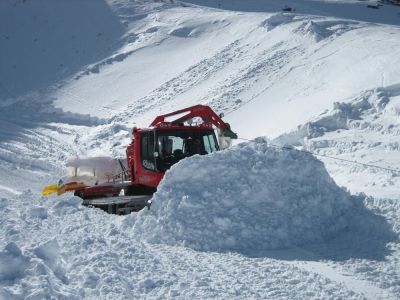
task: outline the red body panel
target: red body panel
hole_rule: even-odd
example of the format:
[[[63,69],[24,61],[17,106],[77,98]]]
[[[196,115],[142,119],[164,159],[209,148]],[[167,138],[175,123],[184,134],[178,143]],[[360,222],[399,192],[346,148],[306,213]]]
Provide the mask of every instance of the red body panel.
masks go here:
[[[159,124],[176,125],[182,123],[195,117],[199,117],[203,120],[203,124],[197,125],[198,126],[204,125],[208,127],[214,125],[219,128],[223,129],[225,128],[229,128],[229,124],[225,123],[210,107],[202,105],[197,105],[180,110],[168,114],[157,116],[150,126],[156,127],[161,125]],[[171,122],[165,122],[165,119],[171,116],[184,114],[185,112],[186,114]]]
[[[222,130],[227,137],[237,138],[236,134],[231,131],[229,124],[224,122],[209,106],[197,105],[191,107],[156,117],[150,126],[152,128],[142,129],[134,127],[132,131],[133,136],[131,144],[129,144],[126,150],[128,169],[131,179],[131,184],[153,188],[157,188],[165,173],[162,171],[156,171],[156,165],[153,171],[150,165],[145,168],[142,163],[141,156],[141,136],[155,131],[158,132],[165,130],[180,130],[178,131],[187,130],[194,131],[198,130],[204,132],[206,129],[213,133],[213,125]],[[93,186],[80,191],[84,197],[94,197],[114,195],[119,194],[122,188],[112,184],[106,185]],[[183,123],[197,117],[201,118],[203,123],[192,126],[183,126]],[[175,121],[167,122],[166,118],[179,115]]]
[[[132,184],[137,184],[146,186],[156,188],[164,176],[165,172],[158,171],[154,171],[147,169],[142,165],[140,157],[141,139],[141,134],[152,130],[154,129],[141,129],[133,128],[133,139],[131,143],[127,148],[126,152],[127,156],[128,168],[131,174],[131,180]],[[175,128],[176,130],[204,131],[204,129],[212,129],[212,126],[201,124],[196,126],[172,126],[172,125],[156,127],[157,131],[170,130]]]
[[[97,185],[85,188],[85,189],[77,191],[77,193],[80,197],[85,198],[91,198],[109,196],[114,196],[119,195],[120,192],[122,188],[121,186],[116,186],[111,184],[109,185]]]

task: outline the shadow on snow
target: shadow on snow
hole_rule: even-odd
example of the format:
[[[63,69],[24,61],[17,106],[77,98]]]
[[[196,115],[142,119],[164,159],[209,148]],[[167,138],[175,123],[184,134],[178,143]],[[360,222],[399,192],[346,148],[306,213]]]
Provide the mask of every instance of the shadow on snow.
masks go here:
[[[84,66],[98,61],[103,58],[107,57],[114,51],[120,47],[120,40],[125,31],[123,26],[105,1],[14,1],[9,0],[0,2],[0,98],[17,98],[34,90],[44,90],[53,84],[75,73]]]
[[[342,261],[350,259],[364,259],[382,261],[393,252],[388,247],[388,243],[399,242],[399,236],[393,231],[392,227],[383,216],[376,214],[367,208],[361,201],[356,207],[347,213],[348,226],[345,231],[339,233],[335,236],[321,243],[310,244],[288,249],[284,249],[260,251],[254,251],[250,250],[240,254],[250,257],[267,257],[282,260],[295,260],[312,261],[325,260]]]
[[[107,57],[122,45],[121,38],[125,32],[125,28],[106,2],[102,1],[14,1],[8,0],[0,2],[0,112],[0,143],[20,138],[25,130],[46,126],[52,122],[73,125],[93,126],[105,123],[105,121],[88,115],[68,113],[53,107],[53,100],[47,96],[51,86],[71,76],[84,67]]]

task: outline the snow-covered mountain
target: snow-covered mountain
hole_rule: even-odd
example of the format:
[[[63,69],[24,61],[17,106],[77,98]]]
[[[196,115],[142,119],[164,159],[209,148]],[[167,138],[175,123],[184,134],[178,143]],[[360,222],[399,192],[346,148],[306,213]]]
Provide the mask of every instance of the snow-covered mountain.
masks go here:
[[[399,240],[400,144],[400,6],[372,1],[305,0],[280,2],[272,0],[229,0],[156,1],[134,0],[94,1],[7,0],[0,2],[0,232],[0,299],[82,298],[320,298],[395,299],[400,297],[400,245]],[[242,140],[263,137],[215,155],[183,161],[167,174],[151,211],[123,217],[81,207],[79,198],[66,197],[45,199],[38,195],[42,187],[57,180],[65,173],[65,160],[72,155],[109,155],[122,158],[133,125],[147,126],[155,116],[198,103],[210,105],[218,113],[222,112]],[[267,147],[271,140],[273,144],[292,146],[323,155],[324,166],[311,155]],[[192,165],[198,173],[193,180],[188,169]],[[332,159],[327,156],[359,162],[363,165]],[[215,179],[216,171],[225,175]]]

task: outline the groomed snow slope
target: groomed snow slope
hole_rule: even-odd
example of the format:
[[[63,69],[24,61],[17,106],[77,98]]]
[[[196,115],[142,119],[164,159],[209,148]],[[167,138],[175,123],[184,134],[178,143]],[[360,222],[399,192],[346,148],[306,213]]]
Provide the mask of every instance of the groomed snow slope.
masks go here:
[[[210,234],[211,222],[204,233],[214,252],[198,251],[185,246],[159,243],[160,232],[171,234],[171,220],[161,215],[158,220],[168,225],[164,228],[145,228],[136,223],[138,215],[122,217],[108,215],[101,211],[82,207],[78,198],[68,196],[46,199],[39,196],[39,189],[65,175],[65,162],[69,156],[105,155],[122,156],[130,138],[130,129],[134,123],[147,126],[156,115],[197,103],[209,104],[216,110],[227,114],[226,118],[243,139],[261,136],[276,137],[314,119],[324,128],[319,136],[297,133],[292,142],[317,152],[398,168],[398,102],[400,31],[399,7],[386,5],[377,10],[368,9],[357,1],[296,1],[297,14],[283,13],[275,0],[230,1],[229,11],[207,7],[219,4],[199,0],[194,7],[186,2],[172,3],[168,1],[88,1],[84,8],[73,1],[31,1],[7,0],[0,3],[0,170],[0,298],[10,299],[155,298],[366,299],[398,299],[400,295],[400,211],[398,194],[399,178],[387,172],[324,160],[328,171],[335,181],[355,192],[364,192],[377,198],[361,196],[363,200],[346,221],[346,229],[330,227],[330,239],[323,236],[324,228],[311,228],[323,240],[311,245],[305,236],[292,240],[274,239],[280,245],[298,245],[287,249],[246,251],[215,240]],[[183,186],[176,204],[168,183],[176,180],[173,175],[167,178],[165,187],[171,195],[165,202],[177,205],[185,194],[192,195],[189,187]],[[331,128],[317,120],[336,120],[345,113],[345,128]],[[205,250],[205,246],[181,234],[174,239],[179,243]],[[142,211],[139,218],[152,224],[157,211]],[[205,158],[205,162],[244,149],[265,146],[243,145],[232,152]],[[190,223],[177,211],[171,211],[179,225]],[[311,163],[327,179],[320,163],[310,159],[297,161]],[[238,175],[231,171],[222,181],[238,189],[229,179]],[[223,211],[232,222],[245,216]],[[335,110],[320,117],[315,116],[331,108],[334,102],[340,103]],[[202,218],[215,217],[219,206],[209,216],[203,204]],[[283,216],[295,211],[293,207],[283,207]],[[220,196],[233,194],[221,185]],[[315,179],[302,177],[297,182],[306,183]],[[291,157],[289,153],[281,153],[274,158]],[[336,213],[328,214],[326,219],[331,222]],[[231,226],[222,233],[232,236]],[[349,195],[335,186],[337,194]],[[302,213],[302,224],[310,224]],[[255,207],[247,205],[248,212],[254,212]],[[227,225],[216,216],[219,226]],[[269,246],[265,238],[259,245]],[[257,231],[248,236],[257,239]],[[302,202],[310,209],[312,202]],[[376,111],[377,103],[385,104]],[[199,200],[211,199],[207,194]],[[316,205],[316,212],[325,206]]]
[[[105,59],[88,66],[78,75],[66,80],[64,85],[48,95],[55,100],[55,106],[75,113],[85,113],[102,118],[111,118],[115,121],[130,126],[134,123],[146,127],[160,111],[168,111],[199,103],[211,105],[217,112],[224,112],[231,124],[245,124],[236,128],[240,136],[251,138],[263,135],[274,137],[292,129],[330,107],[334,102],[349,98],[364,90],[397,84],[400,72],[396,66],[400,64],[398,42],[400,38],[400,29],[395,26],[358,22],[353,20],[288,13],[240,13],[197,7],[180,7],[173,6],[168,9],[147,12],[140,20],[129,23],[123,36],[124,46]],[[125,12],[116,7],[115,13],[125,16]],[[391,10],[400,12],[400,7],[390,6]],[[350,5],[348,9],[362,9]]]

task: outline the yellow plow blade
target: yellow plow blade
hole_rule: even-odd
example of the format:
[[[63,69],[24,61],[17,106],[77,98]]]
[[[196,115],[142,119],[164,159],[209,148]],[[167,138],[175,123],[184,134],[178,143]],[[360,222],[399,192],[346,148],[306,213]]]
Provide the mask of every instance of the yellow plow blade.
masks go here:
[[[42,195],[44,196],[48,196],[56,193],[57,195],[61,195],[65,193],[65,192],[69,192],[83,189],[87,187],[88,186],[81,182],[70,182],[65,184],[59,185],[55,184],[47,186],[42,190]]]
[[[42,192],[42,196],[48,196],[52,194],[57,193],[58,188],[56,184],[52,184],[54,185],[49,185],[43,188]]]

